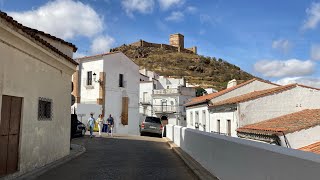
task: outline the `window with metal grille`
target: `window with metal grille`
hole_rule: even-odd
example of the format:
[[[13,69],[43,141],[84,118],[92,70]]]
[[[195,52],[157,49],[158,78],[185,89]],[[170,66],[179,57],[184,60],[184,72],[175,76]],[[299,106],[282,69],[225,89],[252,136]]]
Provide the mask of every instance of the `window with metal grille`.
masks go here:
[[[87,85],[92,85],[92,71],[88,71],[87,74]]]
[[[38,103],[38,120],[52,120],[52,100],[47,98],[44,98],[40,97]]]
[[[124,87],[123,78],[123,74],[119,74],[119,87]]]

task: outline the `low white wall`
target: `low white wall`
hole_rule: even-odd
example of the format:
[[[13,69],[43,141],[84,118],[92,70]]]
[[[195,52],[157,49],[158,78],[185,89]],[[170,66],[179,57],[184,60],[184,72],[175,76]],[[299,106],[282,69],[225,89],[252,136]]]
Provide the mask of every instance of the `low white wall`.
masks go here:
[[[167,125],[167,137],[172,140],[175,144],[179,145],[182,149],[196,160],[205,168],[220,179],[233,180],[246,179],[263,180],[270,179],[275,180],[286,179],[290,180],[311,179],[319,180],[320,156],[316,154],[301,151],[252,141],[231,137],[208,133],[187,128]]]

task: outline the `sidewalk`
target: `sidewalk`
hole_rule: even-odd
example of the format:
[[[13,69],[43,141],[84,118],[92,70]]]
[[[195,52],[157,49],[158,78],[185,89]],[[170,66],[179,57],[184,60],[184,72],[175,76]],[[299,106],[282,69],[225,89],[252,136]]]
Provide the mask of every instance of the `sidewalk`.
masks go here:
[[[85,152],[87,150],[83,146],[75,144],[71,144],[71,148],[70,153],[69,155],[62,158],[44,166],[39,168],[37,168],[29,172],[22,174],[19,172],[0,178],[0,180],[6,180],[13,179],[24,180],[28,179],[28,180],[37,178],[37,177],[50,170],[73,159],[79,156]]]

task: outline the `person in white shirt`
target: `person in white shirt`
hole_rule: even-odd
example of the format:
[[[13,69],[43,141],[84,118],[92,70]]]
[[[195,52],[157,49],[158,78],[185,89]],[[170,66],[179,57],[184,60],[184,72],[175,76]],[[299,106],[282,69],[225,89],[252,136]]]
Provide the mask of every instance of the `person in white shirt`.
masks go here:
[[[102,114],[100,114],[98,119],[97,120],[99,132],[99,136],[101,137],[101,132],[103,127],[104,121]]]

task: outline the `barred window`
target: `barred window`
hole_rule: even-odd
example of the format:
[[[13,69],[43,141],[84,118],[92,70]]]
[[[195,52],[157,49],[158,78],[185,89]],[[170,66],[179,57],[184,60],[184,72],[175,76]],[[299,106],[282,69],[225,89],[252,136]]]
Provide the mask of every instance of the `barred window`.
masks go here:
[[[39,99],[38,106],[38,120],[52,120],[52,101],[51,99],[45,98],[40,97]]]

